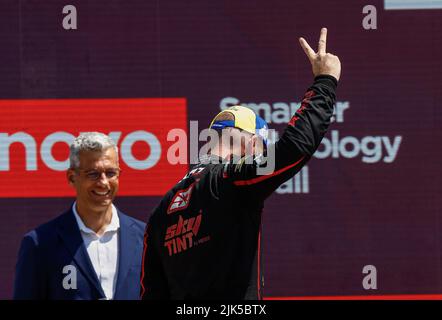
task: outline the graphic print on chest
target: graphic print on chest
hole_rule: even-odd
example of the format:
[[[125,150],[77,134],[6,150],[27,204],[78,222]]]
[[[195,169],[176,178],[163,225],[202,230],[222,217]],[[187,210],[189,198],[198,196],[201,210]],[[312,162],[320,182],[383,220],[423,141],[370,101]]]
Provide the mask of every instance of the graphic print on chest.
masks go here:
[[[195,186],[195,182],[188,187],[189,188],[178,190],[172,198],[167,210],[167,214],[170,214],[180,210],[183,210],[187,208],[190,202],[190,200],[194,186]]]

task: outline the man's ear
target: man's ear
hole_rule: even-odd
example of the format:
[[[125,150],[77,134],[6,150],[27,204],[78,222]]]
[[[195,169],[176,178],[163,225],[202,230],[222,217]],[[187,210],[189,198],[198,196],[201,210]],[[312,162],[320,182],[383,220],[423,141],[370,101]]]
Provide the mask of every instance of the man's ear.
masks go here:
[[[68,169],[66,173],[66,175],[68,182],[69,185],[74,186],[75,180],[75,171],[72,169]]]
[[[255,156],[258,155],[262,154],[264,149],[263,142],[261,138],[260,138],[256,135],[254,135],[252,139],[253,147],[253,153]]]

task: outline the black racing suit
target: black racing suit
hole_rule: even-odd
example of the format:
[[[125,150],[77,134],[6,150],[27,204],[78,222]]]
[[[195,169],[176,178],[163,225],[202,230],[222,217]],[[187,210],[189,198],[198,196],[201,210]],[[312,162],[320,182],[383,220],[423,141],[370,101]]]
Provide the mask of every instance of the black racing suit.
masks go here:
[[[257,175],[257,168],[261,165],[254,161],[247,163],[243,160],[235,163],[214,164],[209,161],[202,161],[168,192],[153,212],[146,228],[141,279],[141,299],[261,299],[263,286],[261,251],[261,215],[265,199],[284,182],[295,175],[311,157],[319,145],[330,123],[333,111],[337,81],[333,76],[322,75],[315,78],[313,85],[307,91],[300,107],[293,116],[280,139],[268,148],[274,148],[275,166],[273,173],[265,175]]]

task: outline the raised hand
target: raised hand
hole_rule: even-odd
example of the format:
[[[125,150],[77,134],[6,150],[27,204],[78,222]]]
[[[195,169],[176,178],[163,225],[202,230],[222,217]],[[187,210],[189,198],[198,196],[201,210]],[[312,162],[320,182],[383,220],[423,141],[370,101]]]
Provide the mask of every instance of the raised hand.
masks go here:
[[[323,75],[330,75],[334,77],[339,80],[341,72],[341,65],[340,61],[338,57],[330,53],[326,53],[327,32],[327,28],[322,28],[321,31],[318,46],[318,52],[315,52],[306,41],[303,37],[299,38],[301,46],[306,54],[312,65],[312,69],[314,76]]]

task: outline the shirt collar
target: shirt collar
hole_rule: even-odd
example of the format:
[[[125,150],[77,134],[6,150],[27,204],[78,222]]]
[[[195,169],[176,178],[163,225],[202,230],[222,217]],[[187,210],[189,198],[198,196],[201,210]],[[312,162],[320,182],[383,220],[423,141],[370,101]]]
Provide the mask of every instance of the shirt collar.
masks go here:
[[[112,216],[110,224],[106,227],[106,229],[104,233],[112,231],[116,231],[119,229],[120,225],[118,214],[115,206],[112,203]],[[86,233],[90,233],[95,234],[95,231],[87,227],[82,220],[78,213],[76,209],[76,201],[75,201],[72,207],[73,212],[79,228],[82,231]]]

